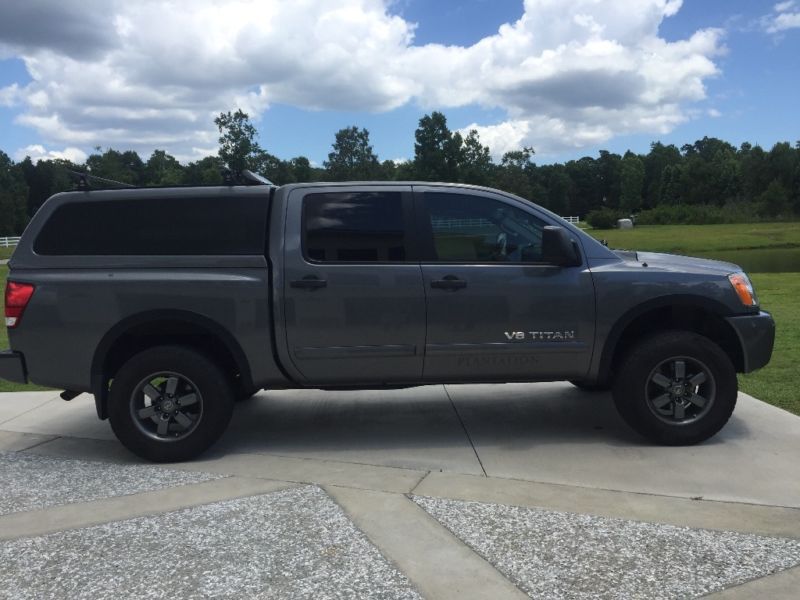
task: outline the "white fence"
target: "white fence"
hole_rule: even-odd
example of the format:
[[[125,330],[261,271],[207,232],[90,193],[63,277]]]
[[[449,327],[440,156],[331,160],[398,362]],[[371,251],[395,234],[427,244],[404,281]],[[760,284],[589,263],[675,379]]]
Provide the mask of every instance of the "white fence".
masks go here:
[[[570,223],[575,224],[579,224],[580,220],[579,216],[565,216],[567,217],[562,217],[564,220]]]
[[[14,237],[0,237],[0,247],[7,247],[16,246],[21,238],[18,236]]]

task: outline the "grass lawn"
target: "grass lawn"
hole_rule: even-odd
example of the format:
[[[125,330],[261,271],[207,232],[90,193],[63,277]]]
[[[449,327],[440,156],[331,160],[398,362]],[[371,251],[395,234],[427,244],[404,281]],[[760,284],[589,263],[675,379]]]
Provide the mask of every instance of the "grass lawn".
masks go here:
[[[11,255],[15,249],[15,247],[6,247],[0,246],[0,260],[4,259],[8,259],[12,256]]]
[[[771,361],[766,367],[748,375],[739,375],[740,389],[745,392],[769,403],[800,415],[800,370],[797,365],[800,361],[800,311],[798,301],[800,297],[800,273],[758,273],[750,275],[763,308],[772,314],[777,324],[776,342]]]
[[[657,252],[667,252],[687,254],[725,250],[767,248],[800,248],[800,223],[796,222],[781,223],[726,224],[706,225],[666,225],[640,226],[627,230],[612,229],[608,230],[587,229],[586,232],[596,238],[607,240],[609,247],[615,248]]]

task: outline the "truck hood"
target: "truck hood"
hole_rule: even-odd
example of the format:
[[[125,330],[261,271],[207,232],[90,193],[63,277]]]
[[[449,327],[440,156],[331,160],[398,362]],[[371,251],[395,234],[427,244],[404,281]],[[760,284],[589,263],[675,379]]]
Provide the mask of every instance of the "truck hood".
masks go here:
[[[741,267],[735,264],[716,260],[665,253],[622,251],[614,250],[615,254],[624,260],[645,263],[649,266],[679,270],[703,270],[723,274],[728,274],[742,271]]]

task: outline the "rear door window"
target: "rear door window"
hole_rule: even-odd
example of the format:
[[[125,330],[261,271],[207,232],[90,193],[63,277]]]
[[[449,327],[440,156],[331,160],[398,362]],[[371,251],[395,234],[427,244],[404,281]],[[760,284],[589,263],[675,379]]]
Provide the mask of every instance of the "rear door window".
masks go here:
[[[306,259],[315,262],[361,262],[365,263],[386,262],[405,262],[408,258],[408,239],[402,192],[380,191],[376,192],[340,192],[307,194],[303,200],[303,246]]]

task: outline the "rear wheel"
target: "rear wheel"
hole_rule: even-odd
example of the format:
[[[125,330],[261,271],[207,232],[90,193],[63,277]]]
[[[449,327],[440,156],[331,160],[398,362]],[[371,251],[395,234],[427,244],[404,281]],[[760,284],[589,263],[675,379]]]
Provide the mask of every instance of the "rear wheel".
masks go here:
[[[139,456],[157,462],[173,462],[191,459],[202,453],[221,436],[231,418],[233,403],[233,394],[230,383],[218,366],[206,356],[190,348],[178,346],[161,346],[145,350],[129,359],[114,377],[109,396],[109,417],[113,431],[123,445]]]
[[[735,368],[726,353],[709,339],[691,332],[673,331],[655,335],[631,348],[618,370],[613,389],[615,403],[620,414],[630,426],[649,440],[666,445],[686,445],[698,443],[715,435],[728,421],[735,407],[738,389]]]

